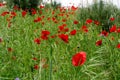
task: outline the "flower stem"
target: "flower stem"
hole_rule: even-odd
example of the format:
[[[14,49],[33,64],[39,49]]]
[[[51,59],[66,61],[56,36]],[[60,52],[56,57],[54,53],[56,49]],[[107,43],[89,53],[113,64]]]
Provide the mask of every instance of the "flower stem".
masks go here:
[[[50,57],[49,55],[50,63],[50,70],[49,73],[50,71],[49,76],[49,80],[52,80],[52,50],[53,52],[52,48],[52,44],[50,47]]]

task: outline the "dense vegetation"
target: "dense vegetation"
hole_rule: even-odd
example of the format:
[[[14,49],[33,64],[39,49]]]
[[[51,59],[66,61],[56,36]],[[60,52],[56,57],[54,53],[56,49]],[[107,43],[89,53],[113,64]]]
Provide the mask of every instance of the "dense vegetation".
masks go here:
[[[67,10],[63,7],[58,7],[59,4],[52,5],[52,7],[48,7],[49,5],[46,7],[40,5],[38,9],[32,8],[30,16],[28,11],[25,9],[20,8],[20,7],[15,5],[12,10],[5,8],[0,8],[0,80],[120,80],[120,74],[119,72],[120,68],[120,39],[119,14],[120,10],[113,5],[108,5],[101,3],[96,3],[92,5],[88,8],[78,8],[73,6]],[[104,25],[108,25],[109,26],[106,30]]]

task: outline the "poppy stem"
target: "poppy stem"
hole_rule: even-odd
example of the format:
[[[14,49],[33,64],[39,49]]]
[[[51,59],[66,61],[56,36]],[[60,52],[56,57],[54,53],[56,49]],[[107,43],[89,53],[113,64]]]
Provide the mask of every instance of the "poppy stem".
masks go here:
[[[50,57],[49,55],[50,63],[50,71],[49,76],[49,80],[52,80],[52,54],[53,48],[52,50],[52,45],[50,45]]]

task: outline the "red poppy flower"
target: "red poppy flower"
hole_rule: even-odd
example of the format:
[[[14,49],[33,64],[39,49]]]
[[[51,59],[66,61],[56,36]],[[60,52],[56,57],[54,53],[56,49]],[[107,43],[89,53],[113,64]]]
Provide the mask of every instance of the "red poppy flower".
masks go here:
[[[28,13],[26,11],[22,11],[22,17],[26,17],[24,16]]]
[[[115,19],[116,18],[112,17],[111,16],[110,21],[114,21]]]
[[[49,22],[51,18],[49,17],[47,19]]]
[[[46,18],[44,17],[46,16],[41,16],[42,19]]]
[[[15,5],[13,8],[15,10],[19,10],[19,7]]]
[[[92,23],[92,19],[87,19],[86,22],[86,24],[88,24]]]
[[[72,6],[71,9],[72,10],[74,11],[78,9],[78,7]]]
[[[76,20],[75,19],[74,24],[77,24],[80,23]]]
[[[40,9],[39,14],[42,14],[42,10],[41,11]]]
[[[1,37],[0,39],[0,43],[3,41]]]
[[[68,43],[68,35],[66,34],[61,34],[57,36],[60,38],[65,42]]]
[[[41,33],[42,35],[47,36],[51,33],[47,30],[43,30]]]
[[[52,17],[52,21],[56,21],[56,18],[54,17]]]
[[[34,15],[38,12],[36,10],[32,8],[31,11],[32,11],[32,15]]]
[[[54,13],[56,12],[52,11],[52,15],[56,14]]]
[[[76,30],[72,30],[70,33],[70,35],[75,35],[77,31]]]
[[[13,22],[8,22],[8,27],[9,29],[11,27],[11,23]]]
[[[44,29],[41,33],[41,38],[44,40],[48,40],[48,35],[51,33],[49,31],[45,30]]]
[[[38,59],[34,57],[35,58],[31,58],[35,61]]]
[[[66,24],[64,24],[60,26],[57,27],[59,28],[58,33],[63,32],[68,32],[69,30],[69,28],[65,28]]]
[[[0,7],[4,6],[4,4],[2,3],[0,3]]]
[[[11,21],[11,18],[8,18],[6,19],[8,23],[9,22]]]
[[[40,5],[41,10],[43,8],[45,7],[42,5]]]
[[[12,52],[13,49],[9,47],[8,49],[7,47],[8,52]]]
[[[41,19],[43,18],[39,17],[35,19],[34,18],[34,22],[39,22],[43,20]]]
[[[17,15],[16,12],[11,12],[11,15],[14,17]]]
[[[79,52],[74,55],[73,54],[72,61],[72,65],[75,66],[80,66],[84,64],[86,60],[86,52],[82,51],[80,52]]]
[[[66,22],[67,20],[66,19],[62,19],[62,22]]]
[[[57,35],[52,35],[51,38],[55,38],[56,36]]]
[[[62,26],[66,27],[68,25],[66,24],[62,24]]]
[[[42,35],[41,34],[41,39],[46,40],[48,40],[48,36]]]
[[[115,32],[117,28],[116,29],[116,25],[114,25],[110,28],[110,32]]]
[[[103,36],[108,36],[109,33],[107,31],[103,31],[99,34]]]
[[[64,14],[62,12],[61,14],[57,14],[60,16],[64,16]]]
[[[40,42],[41,42],[39,38],[35,38],[34,41],[36,44],[40,44]]]
[[[118,28],[117,31],[117,33],[120,33],[120,28]]]
[[[117,43],[117,48],[120,49],[120,42],[118,45]]]
[[[69,14],[66,14],[67,19],[69,16]]]
[[[100,23],[100,22],[96,20],[95,19],[94,24],[99,25]]]
[[[11,15],[9,18],[12,19],[14,16]]]
[[[38,65],[34,65],[34,69],[37,70],[39,69],[39,66]]]
[[[88,32],[88,30],[87,26],[83,25],[85,26],[82,26],[82,30],[85,32]]]
[[[43,25],[46,23],[44,22],[40,23]]]
[[[69,28],[65,28],[64,31],[64,32],[68,32],[69,30]]]
[[[1,16],[4,16],[10,13],[6,11],[4,12],[2,12]]]
[[[57,24],[59,22],[56,20],[53,22]]]
[[[63,12],[64,7],[61,7],[59,8],[61,13]]]
[[[102,40],[98,40],[97,42],[96,40],[96,46],[101,46],[102,44]]]
[[[87,29],[87,26],[83,25],[82,28],[82,30]]]
[[[6,5],[7,4],[6,1],[1,2],[3,3],[0,2],[0,7],[2,7]]]
[[[59,30],[62,31],[64,30],[64,26],[58,26]]]

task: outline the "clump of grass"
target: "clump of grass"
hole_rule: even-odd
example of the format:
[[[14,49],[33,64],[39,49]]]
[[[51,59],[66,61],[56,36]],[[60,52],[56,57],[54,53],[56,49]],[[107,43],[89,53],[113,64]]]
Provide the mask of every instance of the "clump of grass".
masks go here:
[[[110,27],[114,24],[111,22],[110,21],[111,16],[112,17],[116,18],[116,22],[120,22],[118,20],[119,13],[118,15],[119,11],[119,9],[114,5],[111,3],[106,3],[102,0],[98,1],[100,2],[95,2],[91,5],[89,5],[89,6],[84,8],[84,7],[80,9],[80,11],[78,15],[79,20],[83,20],[83,21],[89,18],[93,20],[96,20],[100,22],[101,28],[103,30],[109,31]]]
[[[35,0],[37,1],[31,0],[7,0],[7,5],[9,10],[13,9],[15,7],[22,8],[20,9],[27,10],[25,9],[31,10],[32,8],[37,9],[38,9],[38,4],[39,6],[42,1],[43,0]]]

